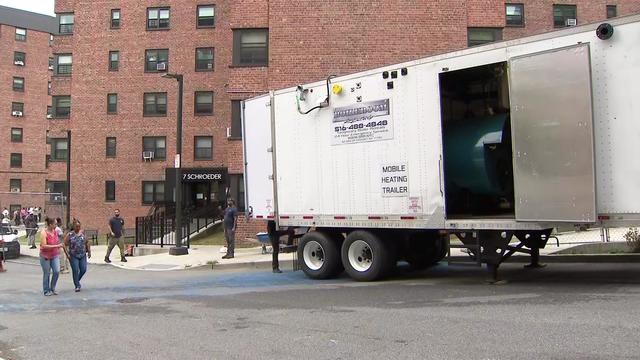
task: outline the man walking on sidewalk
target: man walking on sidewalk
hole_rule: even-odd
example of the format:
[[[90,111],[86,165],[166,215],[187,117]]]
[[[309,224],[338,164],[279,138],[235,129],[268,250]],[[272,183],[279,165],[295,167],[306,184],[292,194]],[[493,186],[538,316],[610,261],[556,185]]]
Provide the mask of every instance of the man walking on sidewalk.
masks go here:
[[[118,245],[120,252],[121,258],[121,262],[127,262],[127,261],[124,255],[124,241],[122,237],[123,228],[124,224],[124,220],[120,217],[120,213],[118,208],[114,212],[114,216],[109,221],[110,236],[109,238],[107,252],[104,260],[107,264],[111,262],[109,258],[111,252],[116,245]]]
[[[31,213],[25,218],[24,226],[25,225],[26,232],[28,239],[28,244],[31,249],[36,249],[35,237],[38,231],[38,227],[37,220],[35,214]]]
[[[235,234],[237,223],[237,209],[235,203],[233,199],[228,199],[227,203],[228,205],[224,212],[224,217],[223,222],[225,239],[227,243],[227,253],[221,259],[229,259],[234,258],[235,242]]]

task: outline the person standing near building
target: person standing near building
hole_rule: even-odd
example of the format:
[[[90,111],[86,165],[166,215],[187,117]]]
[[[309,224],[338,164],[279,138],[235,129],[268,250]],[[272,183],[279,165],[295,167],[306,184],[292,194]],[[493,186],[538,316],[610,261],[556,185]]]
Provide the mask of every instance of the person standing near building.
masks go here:
[[[5,207],[2,212],[3,217],[9,217],[9,210]]]
[[[229,198],[227,202],[227,207],[224,211],[224,215],[223,222],[225,239],[227,243],[227,253],[221,259],[229,259],[234,258],[235,242],[235,233],[237,225],[237,209],[235,203],[233,199]]]
[[[40,253],[40,262],[43,272],[43,291],[45,296],[57,295],[55,289],[59,275],[60,269],[59,250],[63,245],[59,241],[57,233],[55,230],[56,225],[54,220],[49,218],[45,218],[46,226],[41,232]]]
[[[36,249],[35,240],[36,235],[38,230],[37,220],[35,214],[32,212],[26,217],[25,222],[25,227],[26,233],[28,237],[28,244],[31,250],[32,249]]]
[[[109,239],[107,252],[104,260],[107,264],[111,262],[109,258],[111,252],[116,245],[118,245],[120,252],[121,262],[127,262],[127,261],[124,255],[124,241],[122,237],[123,233],[124,221],[120,216],[119,209],[115,209],[114,213],[114,217],[109,220],[109,225],[110,235]]]
[[[72,225],[73,229],[67,233],[64,239],[64,243],[68,247],[75,289],[75,292],[79,292],[81,289],[80,281],[86,272],[87,268],[87,259],[91,257],[91,250],[90,245],[86,240],[84,233],[81,229],[81,223],[74,219]]]

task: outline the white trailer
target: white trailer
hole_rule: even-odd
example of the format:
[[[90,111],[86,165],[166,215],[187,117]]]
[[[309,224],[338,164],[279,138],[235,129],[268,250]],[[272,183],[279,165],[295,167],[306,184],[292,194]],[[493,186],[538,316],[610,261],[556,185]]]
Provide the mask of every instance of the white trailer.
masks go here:
[[[307,227],[312,229],[300,239],[298,254],[302,269],[311,278],[329,278],[344,270],[356,280],[375,280],[385,275],[401,259],[420,269],[443,259],[451,236],[457,236],[467,248],[496,275],[499,264],[517,251],[531,254],[532,266],[537,266],[539,249],[545,246],[552,229],[560,224],[640,224],[640,155],[637,145],[640,140],[640,15],[614,19],[608,23],[579,26],[540,35],[476,47],[276,91],[244,102],[243,119],[246,203],[252,217],[276,222],[279,227]]]

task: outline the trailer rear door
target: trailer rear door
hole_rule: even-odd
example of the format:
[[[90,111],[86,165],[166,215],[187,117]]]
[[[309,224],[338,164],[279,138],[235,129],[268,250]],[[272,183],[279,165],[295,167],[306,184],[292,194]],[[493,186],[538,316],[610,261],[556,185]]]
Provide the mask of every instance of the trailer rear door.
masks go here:
[[[509,62],[509,78],[514,166],[515,208],[516,221],[594,222],[596,218],[595,174],[590,53],[588,43],[511,58]]]
[[[271,118],[270,95],[260,97],[247,100],[243,102],[241,107],[244,154],[244,171],[246,210],[252,212],[254,217],[266,219],[274,215],[273,188],[273,183],[272,179],[273,169],[271,145],[272,141],[271,132]]]

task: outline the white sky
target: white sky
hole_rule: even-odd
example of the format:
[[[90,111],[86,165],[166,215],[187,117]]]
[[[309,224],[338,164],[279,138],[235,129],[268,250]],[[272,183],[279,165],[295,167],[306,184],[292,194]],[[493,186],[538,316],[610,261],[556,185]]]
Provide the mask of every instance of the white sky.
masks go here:
[[[44,14],[54,16],[54,0],[0,0],[0,5],[15,8],[29,11]]]

